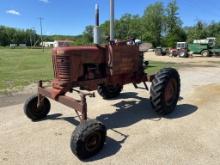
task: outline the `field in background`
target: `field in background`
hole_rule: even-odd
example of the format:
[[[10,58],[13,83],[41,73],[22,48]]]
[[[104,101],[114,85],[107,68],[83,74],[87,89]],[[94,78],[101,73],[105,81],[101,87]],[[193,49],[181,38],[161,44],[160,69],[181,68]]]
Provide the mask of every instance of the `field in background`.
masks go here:
[[[53,71],[51,59],[51,50],[46,49],[43,53],[41,49],[8,49],[4,48],[6,49],[0,49],[0,93],[7,93],[9,92],[21,90],[24,86],[37,82],[39,80],[43,80],[48,81],[52,79],[53,79]],[[158,71],[160,69],[166,67],[175,66],[174,63],[173,63],[150,61],[148,70],[146,68],[146,72],[150,73],[154,73]]]
[[[165,68],[171,67],[176,68],[177,68],[177,64],[175,63],[167,62],[153,61],[149,61],[149,65],[148,66],[145,70],[145,72],[149,74],[153,74],[157,73],[160,69]]]
[[[51,80],[53,76],[51,58],[50,53],[51,55],[51,50],[46,49],[43,53],[41,49],[0,49],[0,93],[2,93],[19,90],[26,85],[36,82],[41,79],[47,81],[47,80]]]

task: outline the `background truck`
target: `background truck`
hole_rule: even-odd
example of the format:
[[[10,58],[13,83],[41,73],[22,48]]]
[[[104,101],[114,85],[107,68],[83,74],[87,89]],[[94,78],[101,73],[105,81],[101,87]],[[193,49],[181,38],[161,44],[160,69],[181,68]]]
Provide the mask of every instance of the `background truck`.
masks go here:
[[[208,37],[210,38],[198,40],[194,40],[192,44],[188,44],[188,49],[191,54],[201,54],[203,56],[208,57],[214,55],[220,55],[220,47],[217,47],[216,44],[216,38],[212,37]]]

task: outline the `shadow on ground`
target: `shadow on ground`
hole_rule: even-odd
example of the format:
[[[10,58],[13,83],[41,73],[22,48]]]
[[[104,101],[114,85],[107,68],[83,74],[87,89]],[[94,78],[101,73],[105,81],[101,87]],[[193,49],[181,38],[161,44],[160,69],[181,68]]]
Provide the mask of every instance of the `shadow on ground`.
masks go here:
[[[104,123],[109,129],[116,128],[126,127],[130,125],[134,124],[140,121],[141,120],[148,119],[157,121],[161,119],[161,117],[157,115],[151,106],[150,101],[149,99],[143,98],[138,96],[137,93],[131,92],[127,93],[122,93],[119,99],[126,99],[124,100],[112,105],[116,107],[116,111],[114,113],[110,114],[103,114],[97,117],[97,121],[98,120]],[[172,113],[169,115],[165,116],[165,118],[170,119],[174,119],[184,117],[193,113],[198,109],[196,106],[188,104],[179,104],[181,105],[177,105],[176,110]],[[135,99],[133,100],[126,100],[130,98]]]
[[[105,147],[98,154],[86,161],[93,161],[102,159],[113,155],[119,151],[121,147],[121,144],[125,142],[128,136],[121,133],[115,130],[115,128],[120,128],[129,126],[143,120],[147,119],[150,120],[158,121],[162,118],[156,114],[152,108],[150,104],[150,100],[145,98],[140,97],[136,94],[138,93],[131,92],[127,93],[123,93],[116,99],[125,99],[113,105],[114,106],[116,107],[116,111],[114,113],[110,114],[103,114],[97,117],[97,119],[105,124],[107,128],[119,134],[123,137],[123,139],[119,141],[117,141],[109,137],[108,136],[106,140]],[[181,105],[177,105],[176,109],[172,114],[165,116],[165,118],[170,119],[175,119],[184,117],[189,115],[193,113],[198,109],[196,106],[188,104],[179,104]],[[81,123],[77,120],[76,121],[76,117],[62,117],[62,114],[52,114],[47,117],[47,119],[52,120],[64,120],[76,126]]]

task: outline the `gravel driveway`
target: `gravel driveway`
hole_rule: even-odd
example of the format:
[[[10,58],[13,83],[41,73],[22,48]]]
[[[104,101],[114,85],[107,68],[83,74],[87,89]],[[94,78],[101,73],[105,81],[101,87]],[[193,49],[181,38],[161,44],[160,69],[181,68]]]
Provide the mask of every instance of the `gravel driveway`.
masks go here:
[[[182,81],[182,87],[181,98],[174,113],[164,118],[159,118],[152,109],[149,102],[149,93],[141,89],[135,90],[132,85],[126,85],[121,96],[117,99],[109,101],[104,101],[99,97],[88,99],[89,117],[96,118],[104,123],[108,129],[108,135],[106,143],[103,150],[85,163],[91,164],[124,164],[146,164],[151,165],[171,164],[186,165],[190,164],[197,165],[219,165],[220,159],[220,83],[220,67],[216,63],[211,67],[197,67],[183,68],[179,70]],[[0,164],[3,165],[11,164],[16,165],[42,165],[46,164],[57,165],[72,165],[83,164],[86,162],[81,162],[72,154],[69,146],[70,136],[78,123],[73,110],[52,101],[52,110],[47,119],[39,122],[32,122],[26,118],[23,112],[23,103],[28,94],[11,97],[1,97],[0,99],[6,102],[0,109]]]

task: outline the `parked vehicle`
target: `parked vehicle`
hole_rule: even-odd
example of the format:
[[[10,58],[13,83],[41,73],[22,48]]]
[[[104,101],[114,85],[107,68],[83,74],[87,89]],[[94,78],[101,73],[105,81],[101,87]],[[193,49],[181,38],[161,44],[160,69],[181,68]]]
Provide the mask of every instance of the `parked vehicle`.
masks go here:
[[[159,47],[155,47],[157,48],[153,51],[155,51],[155,55],[160,56],[164,56],[168,54],[168,52],[169,52],[167,48]]]
[[[170,54],[170,56],[174,57],[178,57],[176,56],[181,57],[188,57],[188,52],[187,48],[188,50],[188,46],[187,42],[177,42],[176,47],[175,49],[171,49]]]
[[[192,44],[188,44],[188,50],[193,54],[200,54],[205,57],[208,57],[214,55],[219,55],[220,53],[220,47],[217,47],[216,44],[216,39],[214,37],[210,37],[206,39],[196,40],[194,40]]]

